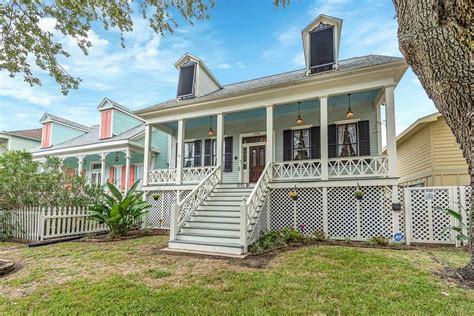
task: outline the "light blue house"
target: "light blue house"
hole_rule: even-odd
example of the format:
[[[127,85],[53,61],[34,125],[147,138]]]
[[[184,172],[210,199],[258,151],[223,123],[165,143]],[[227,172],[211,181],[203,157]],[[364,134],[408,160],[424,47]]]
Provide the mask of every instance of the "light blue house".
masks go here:
[[[39,147],[41,140],[41,129],[27,129],[29,130],[24,130],[8,131],[0,132],[0,155],[6,150],[24,150],[28,151],[35,148]]]
[[[64,164],[79,174],[83,174],[92,184],[103,184],[107,181],[111,182],[118,186],[122,191],[126,191],[136,180],[141,180],[143,172],[144,121],[133,113],[133,111],[109,99],[105,98],[98,106],[100,125],[87,126],[47,113],[41,118],[42,130],[41,147],[32,151],[34,159],[39,160],[49,156],[59,157]],[[150,167],[157,168],[168,168],[168,140],[169,136],[158,130],[153,130],[153,140]]]

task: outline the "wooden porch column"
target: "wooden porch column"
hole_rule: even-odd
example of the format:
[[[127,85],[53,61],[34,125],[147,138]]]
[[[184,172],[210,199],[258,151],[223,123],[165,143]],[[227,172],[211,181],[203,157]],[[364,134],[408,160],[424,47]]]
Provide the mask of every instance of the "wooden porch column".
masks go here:
[[[224,116],[222,113],[217,115],[217,138],[216,143],[217,141],[216,148],[217,146],[216,160],[217,166],[221,166],[219,171],[218,176],[221,182],[222,182],[222,177],[223,167],[222,163],[223,159],[223,149],[224,127]]]
[[[143,173],[142,180],[143,186],[147,186],[148,182],[148,178],[150,163],[151,142],[152,133],[152,129],[151,125],[147,124],[145,124],[145,133],[144,152],[144,156]]]
[[[378,147],[377,145],[378,155],[381,156],[382,154],[382,147],[383,149],[382,142],[382,132],[381,125],[382,127],[381,110],[381,105],[379,104],[380,105],[376,105],[376,120],[377,118],[376,125],[377,123],[376,129],[377,133],[377,137]]]
[[[125,193],[128,192],[129,187],[130,171],[130,162],[131,154],[130,149],[127,149],[125,153],[126,170],[125,171]]]
[[[397,177],[397,160],[396,137],[395,115],[394,94],[394,86],[386,86],[385,89],[385,98],[386,104],[385,108],[386,122],[386,141],[388,160],[389,177]]]
[[[273,105],[270,105],[266,107],[266,162],[269,162],[274,163],[273,147],[274,149],[273,130]],[[272,177],[273,173],[271,171],[270,174],[270,179],[274,178]]]
[[[182,183],[183,163],[184,142],[185,134],[185,121],[182,119],[178,121],[178,127],[177,154],[177,158],[176,160],[177,164],[176,169],[177,167],[177,183],[180,184]]]
[[[105,181],[106,159],[106,153],[102,152],[104,153],[101,153],[101,176],[100,183],[101,185],[105,185]]]
[[[79,156],[78,157],[78,175],[81,176],[82,176],[83,164],[84,158],[85,157],[81,155]]]
[[[328,96],[320,97],[320,145],[321,151],[320,155],[321,163],[321,180],[328,180],[328,125],[327,106],[328,100]]]

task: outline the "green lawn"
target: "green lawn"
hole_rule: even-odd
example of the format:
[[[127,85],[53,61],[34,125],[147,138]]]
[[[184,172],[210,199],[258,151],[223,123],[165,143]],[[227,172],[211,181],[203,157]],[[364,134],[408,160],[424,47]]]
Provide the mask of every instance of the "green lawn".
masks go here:
[[[434,248],[415,250],[396,250],[368,249],[323,245],[310,246],[278,255],[264,268],[253,268],[243,265],[237,260],[224,260],[164,254],[158,251],[166,242],[166,237],[155,236],[120,242],[94,243],[73,242],[34,248],[11,244],[0,244],[0,257],[18,261],[24,266],[20,271],[0,280],[0,314],[39,313],[46,314],[101,313],[230,314],[312,314],[316,313],[341,314],[470,314],[474,309],[474,291],[459,288],[436,275],[445,264],[454,267],[463,265],[469,256],[458,249]]]

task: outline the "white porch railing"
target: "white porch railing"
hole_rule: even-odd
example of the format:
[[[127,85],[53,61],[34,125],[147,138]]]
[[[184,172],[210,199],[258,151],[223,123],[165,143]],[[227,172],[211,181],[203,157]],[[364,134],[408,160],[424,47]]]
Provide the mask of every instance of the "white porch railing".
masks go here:
[[[367,156],[365,157],[355,157],[333,158],[329,159],[328,168],[330,178],[353,177],[365,177],[376,176],[383,177],[388,176],[388,157],[384,156]]]
[[[151,170],[148,175],[148,182],[150,185],[169,184],[177,184],[178,178],[178,172],[176,168],[171,169],[161,169]],[[191,168],[187,168],[183,169],[182,174],[182,183],[198,183],[211,173],[214,169],[214,167],[195,167]]]
[[[187,168],[183,169],[182,180],[183,182],[190,183],[198,183],[208,176],[215,168],[213,167],[195,167],[191,168]]]
[[[187,197],[178,203],[173,204],[172,209],[170,231],[170,240],[174,240],[179,230],[195,211],[204,201],[207,198],[214,188],[220,181],[219,172],[220,166],[217,166],[186,196]]]
[[[278,162],[273,163],[273,180],[294,180],[304,178],[321,178],[321,164],[320,160],[299,160],[301,161]]]
[[[259,234],[255,234],[254,231],[257,227],[258,220],[268,191],[268,185],[272,178],[272,172],[273,170],[271,161],[270,163],[269,161],[248,198],[242,201],[240,212],[240,243],[244,248],[244,252],[247,252],[247,246],[256,240],[250,240],[251,237],[256,235],[257,239]]]

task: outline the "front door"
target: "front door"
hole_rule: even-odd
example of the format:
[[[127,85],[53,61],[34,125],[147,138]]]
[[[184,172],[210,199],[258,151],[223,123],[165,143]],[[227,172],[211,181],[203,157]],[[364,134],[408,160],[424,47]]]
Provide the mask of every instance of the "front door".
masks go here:
[[[254,147],[250,147],[249,154],[249,161],[250,165],[249,174],[249,182],[257,182],[260,176],[264,169],[265,165],[265,146],[252,146]]]

